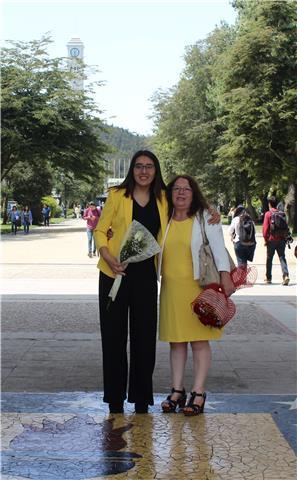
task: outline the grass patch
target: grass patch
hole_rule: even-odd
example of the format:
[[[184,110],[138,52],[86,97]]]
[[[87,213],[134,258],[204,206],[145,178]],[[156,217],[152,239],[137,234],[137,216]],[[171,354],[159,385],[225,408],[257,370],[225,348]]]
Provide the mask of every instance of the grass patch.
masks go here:
[[[1,235],[6,234],[10,234],[11,232],[11,224],[4,225],[0,224],[0,233]],[[17,228],[17,234],[19,233],[23,233],[23,226]],[[39,228],[37,225],[30,225],[30,230],[34,229]]]
[[[4,225],[1,224],[0,227],[0,233],[2,234],[6,234],[11,232],[11,226],[10,224]]]
[[[65,221],[66,219],[63,217],[59,217],[57,218],[50,218],[50,224],[59,224]]]

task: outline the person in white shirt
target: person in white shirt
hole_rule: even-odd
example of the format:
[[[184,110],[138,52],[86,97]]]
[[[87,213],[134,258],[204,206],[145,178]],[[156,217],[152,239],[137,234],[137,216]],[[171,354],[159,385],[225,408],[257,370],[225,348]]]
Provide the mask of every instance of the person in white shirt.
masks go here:
[[[255,233],[255,226],[250,216],[246,211],[244,205],[238,205],[235,210],[233,218],[230,226],[228,230],[234,245],[234,250],[236,255],[238,266],[246,269],[248,261],[253,261],[256,246]]]

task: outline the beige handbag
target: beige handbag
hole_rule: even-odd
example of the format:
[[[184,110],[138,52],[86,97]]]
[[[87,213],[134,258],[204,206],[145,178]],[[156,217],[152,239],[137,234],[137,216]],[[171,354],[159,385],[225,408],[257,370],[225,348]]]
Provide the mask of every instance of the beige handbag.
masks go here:
[[[200,248],[199,253],[199,268],[200,272],[199,281],[199,286],[204,287],[213,283],[220,284],[220,274],[217,269],[211,249],[206,235],[205,228],[204,217],[202,213],[199,217],[201,228],[203,243]],[[229,258],[230,266],[230,272],[236,268],[233,260],[227,249],[226,250]]]

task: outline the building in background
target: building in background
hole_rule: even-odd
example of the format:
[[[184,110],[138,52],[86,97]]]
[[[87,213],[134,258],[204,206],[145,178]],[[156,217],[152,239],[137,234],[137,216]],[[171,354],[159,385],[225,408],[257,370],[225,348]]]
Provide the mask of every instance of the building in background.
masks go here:
[[[119,184],[122,183],[126,176],[129,169],[130,161],[130,159],[126,158],[125,159],[123,154],[123,157],[119,158],[110,158],[109,161],[109,168],[110,174],[108,178],[107,179],[107,186],[108,188]]]

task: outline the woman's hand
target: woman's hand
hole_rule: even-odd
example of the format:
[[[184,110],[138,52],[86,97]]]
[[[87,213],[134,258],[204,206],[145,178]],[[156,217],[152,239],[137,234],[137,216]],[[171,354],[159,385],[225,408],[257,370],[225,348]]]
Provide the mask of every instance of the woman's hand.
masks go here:
[[[103,258],[108,264],[114,274],[125,275],[124,271],[126,267],[126,266],[119,262],[115,257],[110,254],[107,247],[101,247],[100,252],[100,254]]]
[[[208,219],[208,224],[216,224],[220,223],[221,217],[220,213],[213,207],[209,207],[208,210],[208,212],[211,216],[212,217]]]
[[[224,272],[220,272],[220,283],[227,297],[231,296],[236,290],[232,280],[229,272],[222,271]]]

